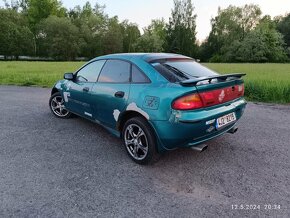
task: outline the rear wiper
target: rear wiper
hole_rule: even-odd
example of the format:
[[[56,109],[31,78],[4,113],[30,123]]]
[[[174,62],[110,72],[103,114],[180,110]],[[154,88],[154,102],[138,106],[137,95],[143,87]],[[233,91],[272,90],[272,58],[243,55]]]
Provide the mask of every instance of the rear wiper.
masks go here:
[[[192,76],[191,75],[187,74],[184,72],[170,65],[166,64],[161,64],[167,68],[169,68],[169,69],[174,71],[177,75],[183,78],[188,79]],[[187,76],[189,75],[190,77]]]

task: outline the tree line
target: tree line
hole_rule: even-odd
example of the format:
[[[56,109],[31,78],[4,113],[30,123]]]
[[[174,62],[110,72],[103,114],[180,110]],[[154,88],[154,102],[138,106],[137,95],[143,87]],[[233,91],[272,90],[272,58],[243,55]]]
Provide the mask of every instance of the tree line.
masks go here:
[[[219,8],[217,16],[211,19],[211,30],[206,40],[201,43],[196,40],[196,17],[194,5],[191,0],[174,0],[174,5],[169,20],[161,19],[152,20],[151,24],[143,29],[142,34],[137,24],[119,20],[117,16],[110,17],[105,11],[105,6],[97,4],[93,6],[88,2],[82,7],[76,6],[72,9],[66,9],[59,0],[14,0],[10,2],[4,1],[6,7],[0,8],[0,55],[17,59],[21,55],[50,58],[54,60],[74,60],[79,57],[88,59],[105,54],[125,52],[169,52],[178,53],[193,57],[205,62],[288,62],[290,57],[290,14],[273,18],[268,15],[262,16],[262,12],[258,5],[251,4],[240,7],[233,6],[223,9]]]

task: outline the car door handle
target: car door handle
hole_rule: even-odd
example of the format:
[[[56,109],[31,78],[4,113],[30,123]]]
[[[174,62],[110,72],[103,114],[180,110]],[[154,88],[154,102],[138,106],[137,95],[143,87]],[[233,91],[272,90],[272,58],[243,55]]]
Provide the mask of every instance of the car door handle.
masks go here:
[[[115,93],[115,97],[119,98],[123,98],[125,94],[123,91],[119,91]]]
[[[83,90],[85,92],[89,92],[89,87],[84,87]]]

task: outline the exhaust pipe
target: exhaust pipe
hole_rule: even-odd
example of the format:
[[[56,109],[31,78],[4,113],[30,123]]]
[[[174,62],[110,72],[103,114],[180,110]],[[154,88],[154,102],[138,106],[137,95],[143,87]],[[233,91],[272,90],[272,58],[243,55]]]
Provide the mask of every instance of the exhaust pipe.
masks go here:
[[[209,146],[205,144],[201,144],[193,147],[191,147],[191,149],[196,151],[201,152],[205,151],[208,147]]]
[[[238,127],[234,127],[227,132],[233,134],[236,133],[238,131]]]

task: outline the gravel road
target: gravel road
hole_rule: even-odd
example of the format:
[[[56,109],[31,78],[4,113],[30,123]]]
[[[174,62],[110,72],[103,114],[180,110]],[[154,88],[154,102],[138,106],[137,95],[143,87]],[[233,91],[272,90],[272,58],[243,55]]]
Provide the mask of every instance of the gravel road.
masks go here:
[[[164,154],[156,164],[149,166],[139,166],[130,160],[121,144],[121,140],[114,137],[101,127],[78,117],[67,120],[55,118],[48,108],[49,89],[8,86],[0,86],[0,217],[234,217],[290,217],[290,106],[249,103],[244,116],[239,124],[239,130],[235,135],[227,134],[208,143],[209,148],[202,154],[185,148]],[[241,205],[256,205],[256,209],[241,209]]]

